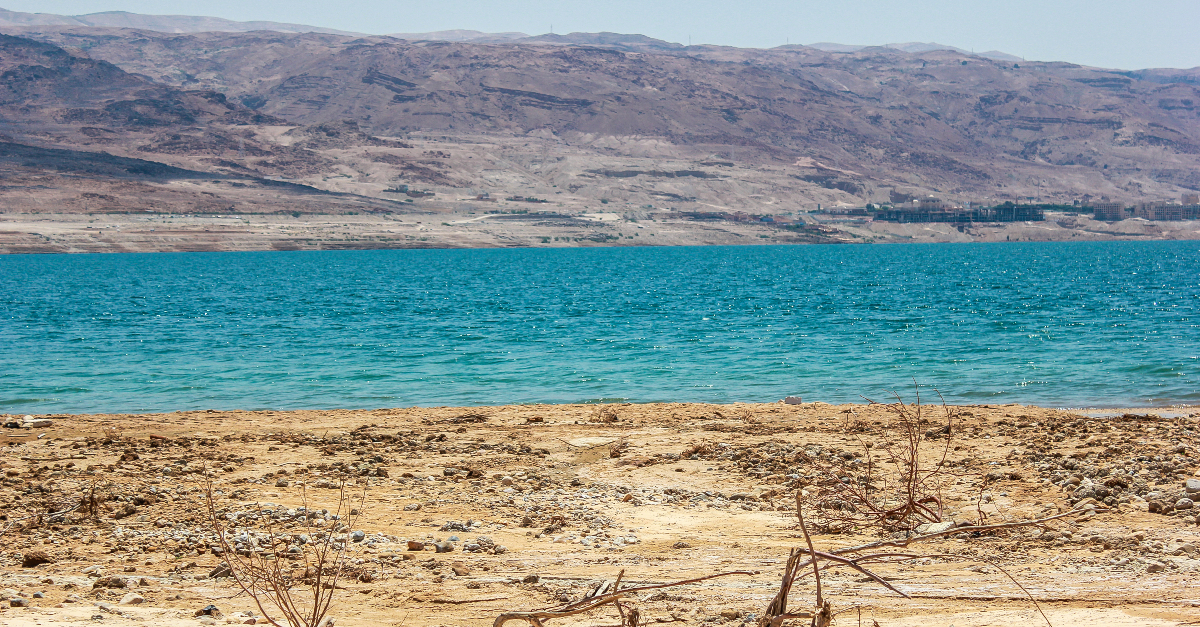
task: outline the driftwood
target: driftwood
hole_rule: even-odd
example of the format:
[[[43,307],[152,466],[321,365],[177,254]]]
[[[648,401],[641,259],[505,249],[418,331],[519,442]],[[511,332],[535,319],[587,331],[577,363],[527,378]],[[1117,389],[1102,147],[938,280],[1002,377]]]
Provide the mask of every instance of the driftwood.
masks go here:
[[[615,605],[622,617],[622,624],[631,627],[638,625],[638,612],[636,608],[623,607],[620,602],[622,598],[633,593],[647,590],[672,587],[691,584],[720,577],[735,575],[756,575],[757,571],[732,571],[691,579],[668,583],[620,588],[620,583],[624,573],[623,569],[612,584],[602,584],[580,600],[554,609],[526,612],[510,612],[499,615],[493,623],[493,627],[500,627],[510,620],[524,620],[534,627],[542,627],[543,621],[585,613],[610,604]]]

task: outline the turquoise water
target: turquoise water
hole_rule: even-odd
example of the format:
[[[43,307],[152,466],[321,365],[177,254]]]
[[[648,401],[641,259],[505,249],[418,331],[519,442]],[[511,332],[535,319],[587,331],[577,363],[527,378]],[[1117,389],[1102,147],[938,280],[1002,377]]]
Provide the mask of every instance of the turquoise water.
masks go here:
[[[1200,241],[934,245],[355,251],[4,256],[0,264],[0,413],[141,412],[188,409],[337,408],[601,401],[773,401],[790,394],[833,403],[910,391],[913,379],[956,402],[1102,407],[1200,403]]]

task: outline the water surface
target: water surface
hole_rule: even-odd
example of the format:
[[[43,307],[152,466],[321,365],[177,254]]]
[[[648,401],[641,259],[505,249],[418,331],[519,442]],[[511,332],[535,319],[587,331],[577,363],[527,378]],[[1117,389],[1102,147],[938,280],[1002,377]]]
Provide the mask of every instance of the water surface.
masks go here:
[[[1095,243],[279,252],[4,256],[0,267],[0,413],[141,412],[188,409],[335,408],[601,401],[774,401],[791,394],[833,403],[885,397],[893,388],[909,395],[913,379],[958,403],[1032,403],[1049,406],[1118,407],[1200,403],[1200,242],[1105,242]]]

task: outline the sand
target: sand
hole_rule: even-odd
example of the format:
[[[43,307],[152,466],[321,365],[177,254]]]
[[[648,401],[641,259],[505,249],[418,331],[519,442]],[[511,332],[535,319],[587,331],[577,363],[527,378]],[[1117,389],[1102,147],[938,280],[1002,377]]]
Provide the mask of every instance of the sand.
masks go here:
[[[70,625],[86,622],[198,626],[195,610],[214,603],[223,613],[216,624],[247,622],[242,612],[259,610],[226,578],[207,577],[220,562],[204,539],[203,473],[212,474],[218,509],[237,512],[336,506],[336,478],[347,474],[366,499],[359,524],[366,541],[349,545],[363,580],[347,580],[331,614],[339,625],[487,625],[501,612],[545,608],[580,598],[594,585],[624,570],[627,583],[665,582],[738,569],[758,572],[638,596],[643,623],[750,625],[774,596],[790,548],[803,542],[796,520],[788,448],[854,451],[864,441],[878,442],[889,415],[880,405],[774,404],[527,405],[523,406],[310,411],[209,411],[146,415],[51,415],[52,427],[4,430],[1,460],[5,477],[0,496],[10,520],[44,502],[69,503],[92,483],[106,500],[95,517],[76,512],[31,528],[8,531],[0,549],[0,589],[25,596],[31,607],[0,609],[0,625]],[[913,598],[904,599],[850,570],[830,570],[822,581],[842,625],[981,625],[1033,625],[1045,622],[1022,591],[996,568],[1001,565],[1034,596],[1053,625],[1182,625],[1199,621],[1200,534],[1193,514],[1151,515],[1144,500],[1134,497],[1102,514],[1047,523],[1072,538],[1032,529],[938,540],[917,547],[932,558],[876,568],[876,572]],[[1073,411],[1012,405],[963,407],[947,455],[962,473],[945,492],[946,519],[967,521],[985,513],[989,523],[1025,520],[1071,510],[1071,494],[1049,481],[1098,468],[1131,467],[1147,491],[1182,492],[1185,479],[1196,476],[1195,409]],[[814,535],[817,548],[845,547],[881,537],[870,529]],[[100,575],[136,578],[143,604],[118,605],[128,589],[92,588]],[[614,625],[615,612],[600,611],[548,624]],[[454,552],[408,551],[406,541],[446,541],[457,535]],[[812,580],[806,578],[793,589],[791,608],[807,610],[813,599]],[[483,535],[505,551],[464,552]],[[51,563],[22,568],[21,557],[44,550]]]

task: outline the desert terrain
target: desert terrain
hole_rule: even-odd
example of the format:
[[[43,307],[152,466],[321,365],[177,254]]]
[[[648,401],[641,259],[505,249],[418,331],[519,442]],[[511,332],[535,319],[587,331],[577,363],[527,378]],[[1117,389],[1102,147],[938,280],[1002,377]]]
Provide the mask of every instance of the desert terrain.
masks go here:
[[[757,50],[671,44],[636,36],[605,34],[448,42],[317,32],[160,32],[148,29],[27,22],[0,38],[0,252],[59,252],[315,249],[337,248],[646,245],[1196,238],[1195,222],[1093,222],[1085,208],[1094,201],[1173,202],[1199,188],[1200,97],[1194,70],[1117,71],[1060,63],[1022,63],[947,50],[862,49],[835,51],[799,46]],[[1039,203],[1078,208],[1037,223],[900,225],[845,218],[845,210],[930,197],[954,203]]]
[[[777,591],[789,551],[805,543],[794,508],[797,489],[812,504],[824,480],[821,467],[863,468],[895,442],[895,405],[764,404],[533,405],[497,407],[306,411],[191,411],[166,414],[5,416],[0,499],[4,504],[0,625],[147,624],[157,625],[258,624],[262,614],[221,569],[205,499],[207,480],[212,480],[212,505],[252,552],[266,551],[254,540],[269,527],[293,546],[273,559],[301,553],[299,533],[313,527],[340,534],[348,549],[347,575],[338,582],[332,614],[338,625],[486,625],[502,613],[563,606],[623,572],[625,585],[664,583],[730,571],[753,572],[629,595],[643,624],[755,625]],[[943,536],[907,546],[924,556],[870,567],[907,599],[854,570],[830,568],[821,578],[840,625],[1130,625],[1187,625],[1200,619],[1195,583],[1200,567],[1195,495],[1197,414],[1190,408],[1085,411],[1006,405],[956,407],[948,424],[940,408],[924,407],[921,468],[945,460],[939,491]],[[818,551],[912,536],[867,525],[837,528],[815,504],[805,510]],[[811,572],[792,587],[791,611],[811,610],[814,592]],[[612,625],[621,619],[608,607],[550,624]],[[333,520],[343,480],[361,516]],[[971,531],[974,527],[1039,519],[1068,514],[1039,525]],[[68,509],[66,513],[27,519],[28,515]]]

